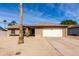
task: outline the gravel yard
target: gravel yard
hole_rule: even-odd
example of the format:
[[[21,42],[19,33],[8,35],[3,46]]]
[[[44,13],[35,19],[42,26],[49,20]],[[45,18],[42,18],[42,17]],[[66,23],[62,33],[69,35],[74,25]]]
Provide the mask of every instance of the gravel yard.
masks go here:
[[[25,36],[24,40],[24,44],[18,44],[18,36],[8,36],[7,33],[3,33],[1,34],[0,35],[0,55],[5,56],[19,56],[17,55],[24,56],[79,56],[79,42],[78,38],[69,37],[67,38],[49,38],[35,37],[30,37],[26,38]]]

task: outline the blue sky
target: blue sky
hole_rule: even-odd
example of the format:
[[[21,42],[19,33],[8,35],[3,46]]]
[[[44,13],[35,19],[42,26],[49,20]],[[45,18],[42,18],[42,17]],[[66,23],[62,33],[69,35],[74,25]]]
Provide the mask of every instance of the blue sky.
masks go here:
[[[77,3],[71,4],[73,3],[65,3],[67,4],[63,3],[27,3],[23,4],[23,24],[31,24],[46,23],[59,24],[62,20],[67,19],[72,19],[78,22],[79,24],[79,4]],[[6,3],[0,3],[0,22],[0,26],[5,26],[3,25],[5,24],[1,23],[3,20],[7,20],[9,22],[13,20],[17,20],[16,21],[19,25],[19,6],[20,8],[19,3],[11,3],[13,4],[9,3],[4,4]]]

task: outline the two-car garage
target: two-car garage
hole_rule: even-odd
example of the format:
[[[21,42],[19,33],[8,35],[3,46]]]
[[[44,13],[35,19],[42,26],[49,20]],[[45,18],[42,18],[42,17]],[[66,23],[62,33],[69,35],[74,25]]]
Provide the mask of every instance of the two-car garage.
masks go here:
[[[66,37],[67,35],[67,26],[61,25],[53,25],[51,26],[39,26],[35,27],[35,36],[38,37]]]

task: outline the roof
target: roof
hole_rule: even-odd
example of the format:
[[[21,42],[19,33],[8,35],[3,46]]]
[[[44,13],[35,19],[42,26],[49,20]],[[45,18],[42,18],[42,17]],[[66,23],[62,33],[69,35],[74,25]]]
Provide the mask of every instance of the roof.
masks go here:
[[[55,24],[35,24],[31,25],[31,27],[69,27],[67,25]]]
[[[13,25],[11,26],[6,27],[9,29],[19,29],[19,26]]]
[[[71,25],[69,26],[67,27],[69,28],[79,28],[79,25]]]
[[[67,27],[67,25],[54,24],[35,24],[31,25],[27,25],[23,27],[41,27],[39,28],[46,27]],[[11,29],[19,29],[19,26],[13,25],[14,26],[9,26],[6,28]]]

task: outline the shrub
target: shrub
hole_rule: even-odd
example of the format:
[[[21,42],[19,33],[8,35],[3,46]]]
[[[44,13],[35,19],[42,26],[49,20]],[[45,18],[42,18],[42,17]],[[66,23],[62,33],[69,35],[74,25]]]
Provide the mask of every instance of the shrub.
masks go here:
[[[30,31],[27,27],[25,33],[26,31],[26,37],[29,37],[30,35]]]

